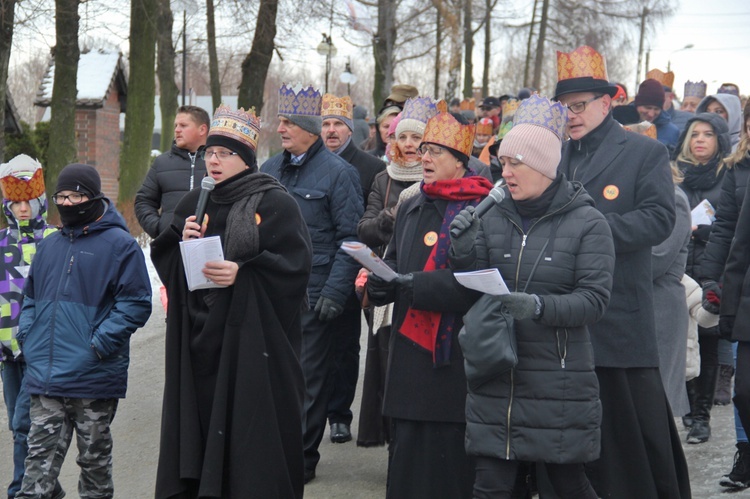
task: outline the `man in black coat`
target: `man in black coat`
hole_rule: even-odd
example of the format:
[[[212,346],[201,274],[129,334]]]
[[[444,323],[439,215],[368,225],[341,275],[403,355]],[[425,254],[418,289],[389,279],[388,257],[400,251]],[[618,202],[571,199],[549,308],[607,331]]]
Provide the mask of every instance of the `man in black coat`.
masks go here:
[[[155,159],[135,199],[135,214],[144,231],[153,238],[170,225],[175,208],[184,195],[194,188],[198,187],[206,172],[204,160],[198,157],[198,150],[205,144],[210,124],[208,113],[202,108],[195,106],[182,106],[178,108],[174,123],[175,138],[171,150],[160,155]]]
[[[600,459],[589,465],[587,473],[599,497],[622,498],[690,497],[690,488],[686,462],[658,370],[659,360],[656,340],[651,269],[651,248],[669,237],[675,222],[674,191],[666,148],[655,140],[623,130],[611,116],[611,100],[618,88],[608,83],[603,57],[592,48],[583,46],[569,54],[558,52],[558,81],[554,98],[568,106],[568,133],[570,140],[564,145],[559,170],[571,180],[581,182],[609,223],[615,243],[616,260],[610,304],[603,318],[590,327],[603,413]]]
[[[352,439],[351,426],[353,415],[350,408],[354,398],[359,370],[360,337],[361,331],[361,309],[356,295],[351,292],[343,313],[335,319],[334,364],[331,381],[333,385],[331,397],[328,404],[328,421],[330,425],[330,440],[335,443],[344,443]],[[353,105],[349,96],[339,98],[330,94],[324,94],[322,102],[322,129],[321,136],[327,149],[336,154],[356,168],[359,174],[365,208],[375,175],[385,169],[385,162],[359,149],[353,140]]]

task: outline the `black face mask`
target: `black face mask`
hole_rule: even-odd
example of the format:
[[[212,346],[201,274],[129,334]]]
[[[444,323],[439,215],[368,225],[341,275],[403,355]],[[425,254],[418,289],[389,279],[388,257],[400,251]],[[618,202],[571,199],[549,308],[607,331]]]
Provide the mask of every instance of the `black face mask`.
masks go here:
[[[61,220],[64,226],[69,227],[77,227],[86,225],[98,219],[104,212],[105,206],[101,198],[96,198],[74,205],[57,205]]]

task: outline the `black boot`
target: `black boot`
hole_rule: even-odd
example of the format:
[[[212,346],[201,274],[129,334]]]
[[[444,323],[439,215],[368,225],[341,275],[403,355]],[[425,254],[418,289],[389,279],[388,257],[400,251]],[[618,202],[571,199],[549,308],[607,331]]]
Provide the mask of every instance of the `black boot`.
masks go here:
[[[737,489],[742,489],[750,486],[750,444],[747,442],[738,442],[736,445],[738,449],[734,458],[733,468],[729,474],[722,477],[719,482],[721,486]]]
[[[686,386],[689,402],[690,412],[682,417],[682,421],[685,428],[689,430],[693,423],[693,417],[692,415],[695,408],[696,389],[695,387],[697,382],[696,377],[686,382]]]
[[[732,393],[732,379],[735,371],[734,366],[721,364],[719,370],[719,375],[714,400],[714,405],[727,405],[731,403]]]
[[[710,423],[710,413],[713,406],[713,402],[719,370],[718,364],[713,366],[703,366],[699,377],[695,379],[695,406],[691,413],[693,419],[693,423],[688,433],[687,439],[687,443],[694,444],[704,443],[709,440],[711,434]]]

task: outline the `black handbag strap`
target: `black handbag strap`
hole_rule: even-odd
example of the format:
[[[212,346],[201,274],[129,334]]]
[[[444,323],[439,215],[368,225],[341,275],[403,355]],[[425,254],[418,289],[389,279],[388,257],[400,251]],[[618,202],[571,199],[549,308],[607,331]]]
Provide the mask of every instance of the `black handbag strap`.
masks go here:
[[[532,278],[547,247],[549,243],[549,238],[545,243],[541,250],[540,249],[539,255],[534,264],[524,287],[523,292],[525,293]]]

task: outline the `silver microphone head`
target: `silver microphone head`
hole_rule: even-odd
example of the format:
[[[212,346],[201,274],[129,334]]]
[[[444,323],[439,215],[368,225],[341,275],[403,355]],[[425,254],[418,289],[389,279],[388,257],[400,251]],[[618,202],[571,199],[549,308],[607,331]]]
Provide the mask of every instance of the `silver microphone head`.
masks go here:
[[[209,191],[212,191],[214,188],[216,183],[214,179],[215,178],[209,177],[211,176],[207,176],[202,179],[201,184],[201,189]]]

